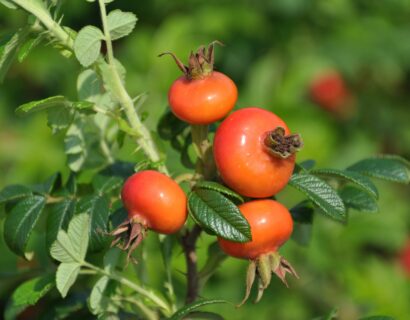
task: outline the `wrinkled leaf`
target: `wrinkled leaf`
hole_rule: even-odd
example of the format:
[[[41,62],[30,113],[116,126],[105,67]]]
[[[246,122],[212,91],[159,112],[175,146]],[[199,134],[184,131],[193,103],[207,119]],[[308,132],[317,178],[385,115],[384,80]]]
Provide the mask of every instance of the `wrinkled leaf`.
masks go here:
[[[317,177],[310,174],[305,173],[303,174],[293,174],[288,184],[301,192],[307,196],[309,200],[310,200],[321,209],[320,213],[321,212],[327,216],[335,220],[343,222],[346,220],[346,209],[342,200],[335,190],[330,187],[327,183]]]
[[[224,195],[239,201],[240,203],[244,203],[243,197],[238,194],[230,189],[216,182],[208,181],[200,181],[195,185],[195,189],[202,189],[213,190],[218,192]]]
[[[384,155],[375,157],[362,160],[358,162],[347,168],[347,170],[359,172],[364,175],[389,181],[408,184],[410,181],[410,166],[409,162],[405,159],[398,156],[390,155]]]
[[[358,211],[373,213],[378,212],[378,206],[376,200],[367,193],[360,189],[353,187],[347,186],[339,192],[347,208],[352,208]]]
[[[239,242],[251,241],[251,235],[249,223],[247,221],[243,216],[236,205],[223,195],[213,190],[197,189],[190,193],[188,199],[188,204],[189,210],[195,220],[206,229],[210,229],[214,233],[223,238]]]
[[[351,183],[370,194],[370,195],[378,199],[378,191],[376,187],[372,181],[368,178],[357,172],[345,170],[331,169],[319,169],[311,171],[312,174],[317,175],[328,177],[333,177],[344,180]]]

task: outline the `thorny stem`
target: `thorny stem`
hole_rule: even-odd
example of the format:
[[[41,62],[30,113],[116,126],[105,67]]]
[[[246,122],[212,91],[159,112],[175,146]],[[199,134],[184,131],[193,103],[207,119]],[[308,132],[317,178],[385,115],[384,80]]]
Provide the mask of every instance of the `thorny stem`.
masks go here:
[[[26,11],[34,15],[61,43],[63,45],[69,49],[73,51],[74,41],[68,33],[55,21],[53,19],[48,11],[38,2],[22,0],[13,0],[11,1]]]
[[[111,279],[116,281],[128,287],[136,292],[141,295],[150,300],[156,305],[163,311],[164,315],[169,316],[172,312],[171,308],[168,303],[151,291],[149,291],[136,284],[130,280],[120,275],[115,272],[108,271],[100,268],[92,264],[87,262],[82,262],[83,266],[84,266],[99,273],[105,275]]]
[[[99,0],[100,11],[106,45],[107,47],[107,59],[114,86],[112,89],[119,100],[120,105],[122,106],[129,122],[132,128],[141,134],[137,137],[137,141],[147,156],[152,162],[157,163],[161,161],[161,157],[148,129],[143,125],[134,107],[133,99],[129,95],[124,86],[118,73],[115,63],[111,38],[107,22],[107,15],[104,0]],[[159,165],[159,170],[167,174],[168,174],[167,168],[163,165]]]
[[[119,103],[124,110],[125,114],[130,125],[139,134],[136,139],[138,144],[143,150],[146,155],[152,162],[157,163],[161,161],[161,157],[149,131],[141,121],[134,107],[134,102],[126,90],[122,82],[115,66],[115,62],[111,38],[107,25],[107,15],[105,5],[103,0],[99,0],[99,4],[107,49],[107,59],[113,82],[113,87],[111,89],[115,94],[119,101]],[[74,41],[69,33],[54,20],[47,9],[33,1],[15,0],[11,0],[17,5],[37,18],[44,26],[63,46],[74,52]],[[163,164],[159,166],[159,170],[168,175],[167,167]]]

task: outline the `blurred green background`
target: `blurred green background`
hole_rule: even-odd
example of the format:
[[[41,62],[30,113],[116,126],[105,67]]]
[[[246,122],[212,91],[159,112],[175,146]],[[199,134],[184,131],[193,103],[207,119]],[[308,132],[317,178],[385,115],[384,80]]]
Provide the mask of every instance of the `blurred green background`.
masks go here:
[[[237,107],[258,106],[271,110],[284,119],[292,130],[302,133],[306,146],[298,156],[298,160],[315,159],[318,167],[343,168],[364,157],[381,153],[395,153],[410,159],[410,2],[406,0],[279,0],[271,1],[231,0],[167,0],[133,1],[118,0],[108,6],[135,12],[140,20],[132,35],[115,43],[115,55],[127,68],[127,87],[133,96],[146,91],[149,95],[143,109],[149,112],[148,124],[153,130],[167,107],[167,89],[180,72],[169,58],[156,58],[159,53],[170,50],[183,59],[200,45],[217,39],[225,43],[227,47],[216,49],[216,68],[230,76],[238,84],[239,96]],[[290,290],[274,279],[260,304],[249,303],[237,310],[227,304],[207,308],[221,313],[227,319],[310,319],[324,315],[338,307],[340,319],[354,319],[371,314],[385,314],[401,319],[410,319],[410,280],[399,266],[396,256],[410,234],[410,187],[378,182],[380,190],[380,212],[376,214],[351,212],[347,227],[316,215],[310,245],[304,248],[290,240],[281,251],[298,271],[301,279],[290,281]],[[62,93],[75,101],[76,79],[81,67],[75,60],[62,57],[58,51],[43,46],[38,48],[22,63],[13,65],[0,90],[0,188],[12,183],[31,184],[41,181],[56,171],[66,172],[62,137],[51,135],[44,114],[35,114],[26,118],[18,118],[13,110],[22,103]],[[324,110],[308,99],[308,86],[316,74],[328,68],[339,70],[354,98],[356,113],[344,120]],[[225,298],[236,303],[243,296],[246,262],[227,259],[201,295],[208,298]],[[16,264],[23,264],[5,247],[2,235],[0,241],[0,300],[3,307],[11,291],[25,276],[16,271]],[[87,24],[99,25],[99,16],[96,4],[78,0],[71,0],[63,6],[64,24],[76,30]],[[161,289],[161,279],[158,272],[162,267],[156,237],[150,237],[148,243],[146,273],[147,281]],[[26,15],[0,6],[0,34],[15,30],[25,23]],[[175,250],[175,275],[177,291],[182,297],[184,292],[183,255]],[[171,171],[178,174],[181,170],[176,154],[163,144]],[[287,189],[278,196],[288,206],[293,206],[300,197]],[[199,242],[200,261],[204,261],[207,245],[213,238],[204,235]],[[126,148],[118,153],[122,160],[136,161]],[[4,219],[4,210],[0,206],[0,228]]]

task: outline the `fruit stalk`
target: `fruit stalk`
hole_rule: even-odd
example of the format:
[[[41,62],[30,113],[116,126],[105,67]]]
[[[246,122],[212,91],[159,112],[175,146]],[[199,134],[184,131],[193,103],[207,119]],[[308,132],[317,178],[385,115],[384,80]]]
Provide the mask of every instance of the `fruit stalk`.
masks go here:
[[[184,252],[187,268],[187,284],[186,303],[189,304],[196,300],[199,294],[199,287],[200,289],[197,262],[196,243],[202,231],[201,227],[199,225],[195,224],[193,228],[187,231],[185,235],[182,236],[181,242]],[[208,125],[191,125],[191,131],[193,143],[198,157],[197,161],[195,174],[192,179],[194,181],[205,179],[206,180],[211,179],[215,171],[215,167],[213,162],[212,149],[211,143],[208,139]]]

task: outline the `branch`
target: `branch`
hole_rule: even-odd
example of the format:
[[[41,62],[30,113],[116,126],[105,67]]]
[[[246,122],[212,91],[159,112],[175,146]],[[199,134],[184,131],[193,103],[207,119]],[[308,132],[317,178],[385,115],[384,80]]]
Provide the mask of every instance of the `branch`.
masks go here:
[[[187,282],[186,305],[195,301],[199,294],[199,282],[197,262],[196,243],[199,237],[202,230],[199,225],[195,225],[191,231],[187,231],[185,235],[181,239],[181,243],[183,248],[186,261],[187,269]]]

